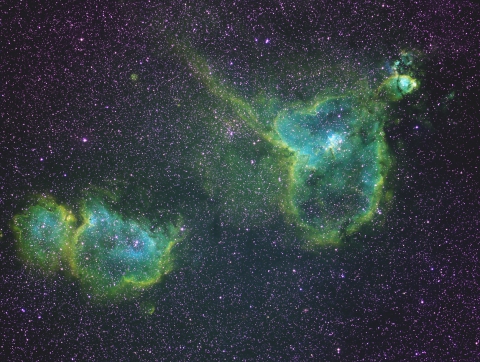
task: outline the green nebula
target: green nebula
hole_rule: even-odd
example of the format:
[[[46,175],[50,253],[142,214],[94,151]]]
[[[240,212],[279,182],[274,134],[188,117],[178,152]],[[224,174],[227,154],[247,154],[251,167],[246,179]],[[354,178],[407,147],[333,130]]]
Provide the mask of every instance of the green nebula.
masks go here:
[[[166,222],[152,232],[148,226],[152,224],[147,220],[138,221],[126,218],[112,210],[108,197],[101,197],[97,195],[87,194],[81,204],[80,212],[77,216],[65,206],[58,204],[52,196],[40,197],[30,206],[13,218],[12,227],[17,243],[19,255],[23,261],[34,268],[50,274],[62,270],[69,275],[78,279],[86,295],[98,301],[109,300],[125,300],[136,296],[159,281],[174,268],[174,258],[171,252],[173,246],[180,240],[179,229]]]
[[[15,216],[13,220],[12,226],[21,258],[28,264],[45,272],[53,272],[62,268],[71,247],[70,243],[76,224],[76,220],[72,213],[63,206],[58,204],[52,197],[40,196],[35,203],[27,208],[21,213]]]
[[[178,230],[172,227],[167,231],[152,233],[147,228],[132,220],[124,220],[120,214],[112,211],[99,199],[94,198],[85,202],[81,213],[85,223],[76,231],[76,247],[72,265],[73,273],[78,276],[88,292],[100,298],[124,297],[144,289],[158,282],[162,276],[171,271],[173,265],[170,251],[178,236]]]
[[[395,162],[385,138],[385,129],[395,109],[395,103],[419,89],[419,82],[413,77],[419,68],[413,61],[413,56],[405,56],[392,67],[394,73],[385,78],[381,66],[371,78],[352,63],[329,64],[329,58],[320,54],[306,63],[299,59],[281,59],[268,75],[263,69],[258,74],[266,74],[264,83],[254,76],[249,79],[247,74],[243,83],[259,84],[247,90],[236,90],[234,83],[226,81],[220,64],[214,65],[216,60],[200,54],[184,39],[174,46],[198,80],[205,86],[204,100],[213,105],[216,114],[202,118],[201,126],[207,125],[212,138],[212,146],[206,151],[203,143],[194,151],[199,157],[197,171],[207,192],[218,200],[223,213],[222,217],[233,224],[248,227],[263,227],[277,216],[276,209],[296,234],[302,247],[308,250],[340,245],[350,236],[381,221],[383,212],[391,200],[393,183],[389,175]]]
[[[389,169],[388,148],[384,140],[383,133],[382,115],[380,110],[374,111],[357,97],[328,97],[318,100],[313,106],[285,112],[276,118],[275,127],[282,141],[294,154],[295,162],[291,172],[291,190],[285,210],[303,229],[308,240],[306,248],[321,245],[338,244],[344,235],[353,233],[364,223],[372,218],[378,206],[383,190],[384,179]]]
[[[398,101],[414,91],[418,88],[418,81],[414,79],[408,75],[401,75],[395,74],[386,79],[380,86],[378,91],[380,96],[385,98],[391,101]]]

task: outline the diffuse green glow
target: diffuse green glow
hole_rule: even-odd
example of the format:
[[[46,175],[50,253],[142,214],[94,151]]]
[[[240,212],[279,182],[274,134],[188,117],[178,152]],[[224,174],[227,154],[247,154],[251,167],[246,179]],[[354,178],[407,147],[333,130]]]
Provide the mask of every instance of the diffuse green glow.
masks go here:
[[[398,101],[418,88],[418,81],[406,74],[401,75],[395,74],[385,80],[376,91],[370,89],[367,83],[354,74],[351,81],[345,80],[343,88],[333,79],[328,79],[322,91],[312,101],[284,103],[262,95],[249,102],[240,98],[233,89],[213,76],[205,60],[190,49],[182,54],[199,79],[213,95],[228,104],[234,104],[232,117],[238,117],[255,132],[259,133],[259,139],[271,145],[269,152],[270,164],[276,164],[279,184],[275,187],[278,192],[276,197],[264,197],[264,204],[276,203],[301,233],[305,248],[312,249],[329,245],[339,245],[346,236],[356,232],[362,227],[375,219],[380,212],[379,208],[388,191],[386,180],[393,161],[384,138],[384,124],[388,117],[388,102]],[[230,175],[223,174],[209,182],[227,190],[224,194],[227,198],[236,195],[230,207],[244,208],[244,214],[248,215],[252,201],[237,196],[242,192],[247,196],[248,182],[230,182],[245,179],[240,174],[244,172],[251,176],[251,180],[263,180],[263,186],[258,188],[257,195],[249,195],[259,199],[269,189],[264,185],[275,185],[274,181],[262,173],[255,174],[254,169],[234,167],[236,172]],[[238,163],[233,151],[221,156],[222,164],[228,165]],[[336,67],[337,71],[346,74],[353,74],[352,69]],[[236,184],[234,188],[225,189],[224,185]],[[259,102],[262,98],[265,104],[263,111]],[[218,149],[224,150],[226,144],[222,142]],[[225,199],[225,205],[231,200]]]
[[[418,81],[414,79],[408,75],[402,75],[394,74],[385,80],[381,85],[378,90],[379,96],[387,99],[391,101],[398,101],[414,91],[418,88]]]
[[[85,223],[76,231],[76,252],[72,262],[72,271],[79,277],[87,292],[98,298],[127,297],[143,290],[156,283],[174,267],[170,251],[178,239],[178,230],[172,226],[162,232],[152,233],[147,228],[132,220],[124,220],[122,216],[112,211],[99,199],[90,199],[84,203],[81,213]]]
[[[210,92],[230,106],[232,107],[240,118],[250,124],[256,122],[257,118],[256,113],[249,103],[237,96],[235,91],[226,83],[219,80],[213,73],[211,68],[205,59],[191,48],[181,43],[176,43],[173,45],[179,49],[176,53],[181,54],[198,79],[205,85]]]
[[[318,100],[313,106],[280,114],[274,122],[282,143],[293,152],[295,160],[290,173],[290,189],[288,201],[282,207],[292,221],[300,226],[306,240],[305,247],[309,249],[324,245],[338,245],[344,236],[355,232],[361,226],[373,218],[384,191],[384,179],[388,173],[390,161],[386,143],[383,138],[383,115],[380,110],[373,111],[357,97],[328,97]]]
[[[170,224],[154,232],[139,222],[124,218],[109,208],[103,197],[87,196],[80,211],[79,218],[82,222],[80,226],[71,211],[56,202],[53,197],[40,197],[36,202],[14,218],[12,224],[20,256],[28,264],[47,273],[52,273],[62,269],[79,279],[84,289],[85,293],[97,300],[125,299],[134,297],[147,288],[160,281],[162,277],[173,269],[172,247],[180,240],[179,229]]]
[[[65,257],[69,252],[71,239],[76,226],[76,220],[72,213],[63,206],[58,204],[52,197],[46,196],[39,196],[35,203],[27,208],[21,213],[14,217],[12,226],[21,258],[28,264],[45,272],[54,272],[60,269],[66,260]]]

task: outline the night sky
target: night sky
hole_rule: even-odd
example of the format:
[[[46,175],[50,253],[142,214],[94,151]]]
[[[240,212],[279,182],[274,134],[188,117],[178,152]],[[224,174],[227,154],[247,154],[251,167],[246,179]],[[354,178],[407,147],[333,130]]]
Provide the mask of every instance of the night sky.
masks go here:
[[[11,361],[473,361],[480,359],[479,219],[480,109],[478,73],[480,68],[480,6],[466,1],[264,1],[123,2],[90,0],[40,3],[21,1],[3,3],[0,15],[0,360]],[[12,222],[41,197],[56,201],[74,214],[78,229],[85,220],[85,204],[103,210],[95,199],[101,193],[108,210],[141,236],[176,226],[171,269],[143,290],[101,299],[91,293],[83,275],[71,266],[47,272],[26,261]],[[329,97],[352,99],[352,123],[340,129],[363,130],[356,123],[376,119],[380,125],[372,137],[382,137],[380,201],[371,208],[375,212],[353,228],[356,202],[337,197],[338,215],[328,207],[332,195],[316,194],[315,206],[323,211],[309,211],[298,178],[302,158],[283,142],[276,127],[285,114],[298,114]],[[387,77],[410,74],[419,83],[418,89],[393,101],[382,97]],[[118,263],[102,261],[101,266],[121,274],[132,253]],[[331,241],[319,229],[328,218],[339,232]],[[343,150],[338,142],[328,150],[336,163]],[[327,180],[320,174],[312,190]],[[366,191],[351,186],[351,196]],[[356,168],[351,166],[342,176],[348,178]]]

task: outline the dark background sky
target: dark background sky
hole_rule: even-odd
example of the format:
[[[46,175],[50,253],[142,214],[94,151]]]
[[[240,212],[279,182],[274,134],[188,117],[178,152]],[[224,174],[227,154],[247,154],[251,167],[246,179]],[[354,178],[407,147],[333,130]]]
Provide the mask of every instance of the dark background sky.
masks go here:
[[[102,361],[209,360],[475,361],[478,357],[480,340],[478,248],[479,176],[479,6],[466,2],[430,1],[384,2],[293,2],[171,3],[167,4],[79,1],[42,5],[22,1],[2,4],[0,35],[0,223],[3,236],[0,240],[0,356],[9,361],[50,360]],[[388,128],[387,136],[397,160],[395,206],[383,223],[361,241],[359,236],[344,248],[313,254],[284,246],[281,224],[252,230],[224,223],[213,202],[195,187],[195,178],[185,174],[185,146],[209,139],[199,126],[192,128],[197,115],[176,105],[192,99],[191,108],[208,109],[208,105],[194,103],[196,93],[204,91],[180,56],[169,48],[171,39],[186,39],[231,81],[256,79],[259,88],[268,83],[276,62],[324,53],[333,62],[349,57],[373,68],[379,58],[392,59],[406,46],[424,53],[425,70],[417,109],[407,102],[398,105],[399,124]],[[17,258],[8,222],[32,193],[45,192],[72,203],[90,183],[103,187],[119,184],[150,190],[142,207],[155,209],[155,199],[162,196],[162,209],[182,207],[188,218],[199,220],[179,258],[179,268],[141,299],[114,305],[96,305],[83,295],[77,282],[62,275],[46,279],[27,271]],[[278,80],[281,95],[291,95],[289,82]],[[151,303],[157,308],[152,316],[142,312]],[[137,84],[129,78],[132,73],[140,75]]]

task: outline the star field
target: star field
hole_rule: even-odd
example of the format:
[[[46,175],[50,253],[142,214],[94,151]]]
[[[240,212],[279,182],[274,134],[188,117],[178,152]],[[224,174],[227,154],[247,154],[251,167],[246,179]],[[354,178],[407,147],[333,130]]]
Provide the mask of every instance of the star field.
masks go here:
[[[478,269],[479,189],[479,23],[480,7],[473,2],[427,1],[388,2],[313,1],[265,2],[125,2],[7,3],[1,11],[0,90],[0,359],[8,361],[271,361],[475,361],[479,354],[480,333]],[[332,99],[342,106],[341,110],[328,108]],[[76,240],[89,244],[82,249],[74,247]],[[166,254],[169,263],[156,264]],[[133,293],[127,283],[136,282]]]

